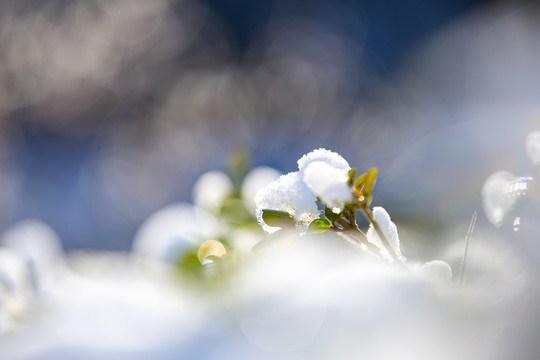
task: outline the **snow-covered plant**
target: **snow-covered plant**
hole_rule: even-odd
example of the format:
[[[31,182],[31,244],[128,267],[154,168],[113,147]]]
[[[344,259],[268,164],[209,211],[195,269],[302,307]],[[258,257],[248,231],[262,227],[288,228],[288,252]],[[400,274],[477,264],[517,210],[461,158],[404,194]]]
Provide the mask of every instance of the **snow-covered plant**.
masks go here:
[[[242,258],[250,254],[251,249],[263,233],[257,225],[254,215],[253,198],[257,190],[273,181],[281,175],[278,171],[268,167],[257,167],[249,171],[247,155],[239,151],[230,151],[226,171],[213,170],[202,174],[195,182],[192,193],[193,203],[178,203],[169,205],[150,216],[141,226],[135,238],[133,246],[134,254],[146,264],[158,264],[174,268],[186,284],[212,288],[226,277],[232,274]]]
[[[55,231],[42,221],[33,219],[26,219],[14,224],[0,234],[0,335],[17,327],[22,320],[26,317],[37,300],[41,300],[43,295],[53,287],[66,269],[64,255],[59,238]]]
[[[397,228],[386,211],[381,207],[370,208],[373,198],[373,188],[377,174],[377,169],[373,168],[358,176],[356,169],[352,169],[346,160],[337,153],[321,148],[308,153],[298,160],[298,170],[282,176],[259,191],[255,197],[257,220],[264,230],[271,233],[294,225],[301,235],[330,231],[334,232],[362,249],[381,256],[391,261],[405,262],[400,250],[400,244]],[[365,234],[358,226],[356,220],[357,211],[363,214],[371,225]]]

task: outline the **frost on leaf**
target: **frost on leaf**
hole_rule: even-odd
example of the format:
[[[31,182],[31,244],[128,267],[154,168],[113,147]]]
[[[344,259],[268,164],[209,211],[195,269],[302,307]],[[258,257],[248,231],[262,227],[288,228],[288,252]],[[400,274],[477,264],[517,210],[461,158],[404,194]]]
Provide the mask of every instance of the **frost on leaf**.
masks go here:
[[[489,176],[482,189],[482,195],[483,205],[486,216],[491,223],[498,227],[500,227],[506,215],[514,206],[516,199],[513,193],[513,188],[512,186],[518,178],[509,172],[503,171],[499,171]]]
[[[263,219],[263,209],[268,209],[284,211],[294,217],[297,229],[302,233],[305,233],[310,223],[319,217],[316,202],[316,197],[303,182],[298,172],[293,172],[286,175],[282,175],[275,181],[257,192],[255,199],[257,220],[264,230],[270,233],[274,232],[280,229],[279,227],[273,227],[266,224]]]
[[[303,173],[310,163],[318,161],[326,163],[332,167],[336,169],[341,170],[347,174],[350,169],[351,169],[347,161],[341,156],[337,153],[321,148],[304,155],[304,156],[298,160],[298,167],[300,172]]]
[[[320,161],[313,161],[306,166],[302,174],[302,179],[310,190],[322,200],[328,207],[343,210],[344,203],[352,200],[351,188],[347,185],[348,175],[348,170],[336,168],[326,162]]]
[[[400,248],[400,242],[396,225],[392,222],[390,216],[383,207],[373,207],[373,219],[377,222],[390,245],[400,260],[405,261],[406,260],[401,253]],[[372,224],[371,224],[366,234],[368,241],[378,247],[382,256],[392,262],[393,260],[391,256],[386,249]]]

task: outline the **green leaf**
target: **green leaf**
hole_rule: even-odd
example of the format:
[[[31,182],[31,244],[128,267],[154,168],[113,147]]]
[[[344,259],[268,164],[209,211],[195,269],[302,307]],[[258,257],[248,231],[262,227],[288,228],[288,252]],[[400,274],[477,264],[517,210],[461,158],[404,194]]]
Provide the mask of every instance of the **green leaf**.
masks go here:
[[[223,200],[220,208],[219,209],[219,214],[220,218],[224,220],[228,224],[234,227],[249,227],[257,224],[253,215],[247,210],[242,200],[235,196],[228,196]]]
[[[325,206],[325,211],[324,211],[326,219],[327,219],[331,222],[334,222],[340,219],[341,217],[341,213],[339,213],[337,214],[332,211],[333,210]]]
[[[192,279],[198,279],[201,274],[203,270],[203,266],[200,262],[197,255],[197,248],[194,248],[182,255],[177,259],[175,263],[178,273],[184,277]]]
[[[342,214],[344,218],[350,220],[348,219],[354,218],[355,213],[355,209],[353,205],[351,204],[345,204],[345,206],[342,212]]]
[[[375,168],[370,168],[366,174],[366,179],[364,183],[364,185],[363,194],[367,196],[367,195],[371,194],[375,181],[377,174],[377,169]]]
[[[348,171],[348,176],[347,183],[348,185],[352,185],[354,181],[354,178],[356,174],[357,170],[353,168]]]
[[[262,215],[263,221],[268,225],[274,227],[278,227],[282,228],[287,227],[294,225],[294,218],[288,213],[284,211],[275,210],[269,209],[262,209]]]
[[[361,192],[362,189],[365,183],[367,177],[367,173],[364,173],[358,177],[354,183],[354,188],[360,192]]]
[[[308,230],[309,233],[321,233],[326,231],[330,229],[331,227],[330,223],[328,220],[324,219],[316,219],[310,223]]]

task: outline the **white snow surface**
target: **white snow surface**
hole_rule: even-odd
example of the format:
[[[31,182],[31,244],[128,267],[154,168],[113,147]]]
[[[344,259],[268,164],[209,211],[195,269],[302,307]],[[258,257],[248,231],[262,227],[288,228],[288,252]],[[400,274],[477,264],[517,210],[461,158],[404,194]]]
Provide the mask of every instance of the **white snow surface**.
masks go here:
[[[374,220],[377,222],[393,250],[401,261],[405,261],[407,259],[401,254],[400,243],[396,225],[392,222],[390,216],[383,207],[374,207],[372,211]],[[369,242],[379,247],[382,256],[392,262],[393,260],[391,256],[386,249],[372,224],[371,223],[366,234]]]
[[[305,233],[310,223],[319,217],[315,196],[302,180],[299,172],[293,172],[281,176],[275,181],[257,192],[255,199],[257,220],[264,230],[270,233],[274,232],[280,229],[279,227],[272,227],[267,225],[262,218],[262,209],[268,209],[285,211],[295,218],[297,228],[301,233]]]
[[[338,153],[327,150],[323,148],[319,148],[308,153],[303,156],[298,161],[298,166],[300,173],[304,172],[309,165],[313,162],[320,161],[326,163],[334,168],[347,172],[351,169],[347,161],[341,156]]]
[[[351,188],[346,184],[348,177],[348,170],[343,168],[337,168],[331,165],[327,162],[319,161],[312,161],[303,169],[302,178],[309,189],[331,208],[338,208],[343,211],[344,203],[352,200]]]

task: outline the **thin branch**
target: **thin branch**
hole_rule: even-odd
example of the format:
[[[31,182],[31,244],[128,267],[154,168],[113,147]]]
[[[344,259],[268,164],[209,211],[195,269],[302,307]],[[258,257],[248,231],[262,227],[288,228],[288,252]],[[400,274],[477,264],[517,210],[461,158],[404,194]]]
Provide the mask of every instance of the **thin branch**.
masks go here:
[[[474,211],[471,220],[468,231],[466,237],[466,243],[460,272],[459,285],[462,286],[464,280],[464,276],[467,264],[467,260],[470,243],[474,229],[477,218],[477,213],[478,212]]]
[[[349,225],[348,227],[341,229],[335,228],[337,229],[331,229],[332,231],[346,240],[351,243],[358,247],[364,246],[368,251],[377,253],[378,249],[375,245],[371,244],[367,239],[366,235],[355,225]]]

